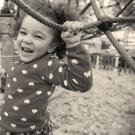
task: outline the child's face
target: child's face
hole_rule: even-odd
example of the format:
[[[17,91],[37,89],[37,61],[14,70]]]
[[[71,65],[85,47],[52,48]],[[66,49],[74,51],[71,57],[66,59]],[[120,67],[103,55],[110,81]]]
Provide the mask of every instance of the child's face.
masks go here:
[[[19,54],[22,61],[27,63],[38,58],[43,55],[47,52],[49,47],[51,46],[53,39],[54,35],[52,30],[48,27],[42,24],[33,18],[29,16],[26,16],[23,21],[20,30],[17,40],[18,50],[19,48]]]

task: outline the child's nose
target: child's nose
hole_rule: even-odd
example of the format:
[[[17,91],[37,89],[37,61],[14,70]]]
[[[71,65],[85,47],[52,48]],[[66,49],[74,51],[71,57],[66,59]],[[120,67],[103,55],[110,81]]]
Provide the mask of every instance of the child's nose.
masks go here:
[[[28,35],[24,37],[23,42],[29,44],[33,43],[32,42],[32,37],[29,35]]]

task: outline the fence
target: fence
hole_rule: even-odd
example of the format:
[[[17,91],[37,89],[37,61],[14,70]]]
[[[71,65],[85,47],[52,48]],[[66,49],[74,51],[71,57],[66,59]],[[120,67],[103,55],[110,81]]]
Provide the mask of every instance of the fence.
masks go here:
[[[123,73],[127,73],[132,74],[133,72],[129,65],[123,58],[123,57],[120,56],[108,55],[96,53],[92,54],[91,53],[91,58],[92,68],[100,69],[104,70],[108,70],[112,71],[113,70],[117,70],[119,74]],[[133,59],[135,60],[134,56]]]

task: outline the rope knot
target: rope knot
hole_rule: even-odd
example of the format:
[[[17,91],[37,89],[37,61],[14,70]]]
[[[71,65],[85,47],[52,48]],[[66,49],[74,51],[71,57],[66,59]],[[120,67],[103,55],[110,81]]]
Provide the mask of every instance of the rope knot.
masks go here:
[[[111,17],[106,16],[105,17],[101,17],[100,19],[100,23],[97,27],[98,29],[105,32],[106,31],[110,29],[113,25],[113,24],[110,20],[109,22],[110,18]]]

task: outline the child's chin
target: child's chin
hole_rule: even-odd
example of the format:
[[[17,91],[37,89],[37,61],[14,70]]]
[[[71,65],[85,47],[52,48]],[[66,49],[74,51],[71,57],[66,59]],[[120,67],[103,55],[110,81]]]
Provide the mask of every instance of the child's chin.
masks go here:
[[[34,60],[34,58],[29,58],[21,57],[20,55],[20,58],[23,63],[26,63],[30,62]]]
[[[20,56],[21,61],[24,63],[28,63],[37,59],[42,56],[39,56],[27,57]]]

